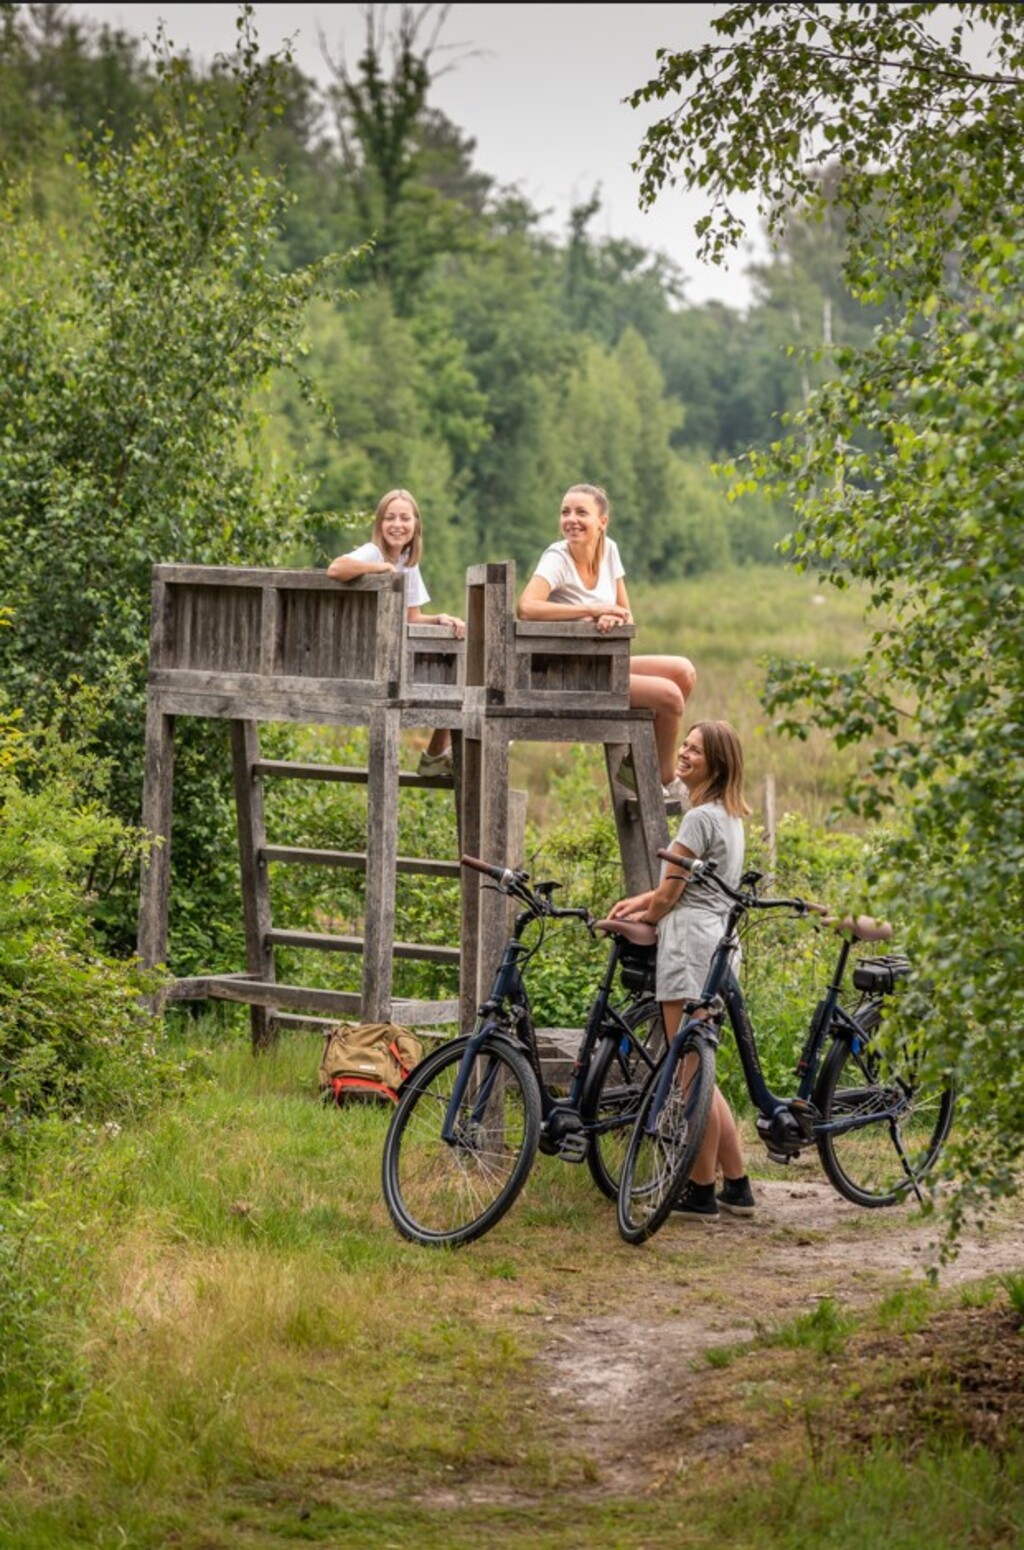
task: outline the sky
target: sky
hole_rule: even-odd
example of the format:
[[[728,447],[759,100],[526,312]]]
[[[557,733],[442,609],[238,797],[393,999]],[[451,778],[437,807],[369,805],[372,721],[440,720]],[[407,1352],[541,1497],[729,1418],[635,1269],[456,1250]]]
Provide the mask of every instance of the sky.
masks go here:
[[[649,212],[638,208],[639,174],[631,170],[646,128],[658,115],[656,108],[633,110],[622,100],[657,74],[656,49],[695,46],[711,37],[710,18],[727,7],[713,4],[453,4],[449,6],[434,57],[437,74],[429,100],[475,143],[474,165],[502,187],[515,188],[544,216],[541,228],[564,239],[571,207],[588,201],[599,186],[602,208],[589,227],[592,238],[626,238],[672,258],[685,275],[685,299],[695,305],[715,298],[741,310],[750,302],[750,286],[744,272],[753,255],[765,252],[751,206],[748,217],[754,246],[731,257],[728,269],[699,263],[693,227],[708,208],[702,194],[665,189]],[[356,4],[256,4],[254,8],[260,51],[271,54],[291,39],[296,64],[305,74],[326,85],[330,77],[320,38],[333,55],[355,63],[364,39],[363,6]],[[239,6],[234,4],[69,4],[68,11],[152,39],[161,19],[176,52],[187,52],[201,66],[234,47]],[[390,5],[386,15],[397,22],[400,6]]]

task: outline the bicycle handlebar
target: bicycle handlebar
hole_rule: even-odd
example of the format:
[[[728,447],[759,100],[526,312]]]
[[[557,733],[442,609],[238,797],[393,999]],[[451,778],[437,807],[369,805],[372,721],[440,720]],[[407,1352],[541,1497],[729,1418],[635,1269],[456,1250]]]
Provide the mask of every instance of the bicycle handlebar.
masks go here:
[[[511,869],[504,867],[499,867],[467,854],[463,854],[460,859],[462,865],[480,872],[494,880],[502,891],[510,892],[515,883],[525,880],[525,874],[518,874]]]
[[[491,864],[471,855],[463,854],[460,859],[462,865],[477,871],[492,879],[500,891],[517,898],[539,916],[563,919],[571,918],[583,921],[589,930],[593,930],[594,918],[587,908],[564,908],[554,905],[550,896],[550,890],[558,885],[554,883],[537,884],[531,889],[527,872]]]
[[[799,915],[814,913],[826,918],[832,916],[828,906],[801,897],[761,899],[751,889],[745,892],[734,888],[717,875],[716,862],[693,857],[683,857],[666,848],[657,850],[658,858],[683,868],[693,878],[713,883],[735,902],[749,909],[791,908]]]

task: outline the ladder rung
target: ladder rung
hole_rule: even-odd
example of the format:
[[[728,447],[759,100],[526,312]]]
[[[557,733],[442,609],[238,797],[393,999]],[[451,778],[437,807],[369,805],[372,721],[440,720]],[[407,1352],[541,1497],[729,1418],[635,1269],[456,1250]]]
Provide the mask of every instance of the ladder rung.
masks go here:
[[[367,858],[364,852],[350,852],[294,846],[269,845],[264,847],[261,853],[266,861],[271,862],[334,866],[358,870],[365,870]],[[458,878],[462,870],[458,862],[412,857],[398,857],[396,863],[397,872],[434,876]]]
[[[253,761],[250,768],[254,775],[341,782],[366,785],[368,781],[368,772],[366,768],[282,760],[259,759]],[[454,781],[451,777],[439,776],[422,776],[413,772],[399,771],[398,780],[400,786],[427,789],[453,789]]]
[[[364,946],[364,938],[286,929],[272,929],[265,933],[265,941],[274,945],[332,951],[362,953]],[[415,944],[396,942],[390,948],[393,957],[454,964],[460,963],[460,949],[436,944]]]

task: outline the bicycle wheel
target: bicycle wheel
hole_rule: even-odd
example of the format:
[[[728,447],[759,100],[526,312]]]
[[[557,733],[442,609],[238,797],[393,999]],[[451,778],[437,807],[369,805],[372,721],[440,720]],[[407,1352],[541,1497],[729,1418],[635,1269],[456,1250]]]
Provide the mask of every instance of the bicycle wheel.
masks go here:
[[[703,1038],[696,1038],[681,1059],[660,1113],[652,1114],[659,1084],[657,1070],[648,1081],[629,1139],[618,1196],[617,1216],[620,1233],[627,1242],[638,1244],[649,1238],[663,1225],[690,1174],[702,1142],[709,1115],[715,1082],[715,1051]],[[688,1073],[683,1081],[684,1060]]]
[[[656,1001],[643,1001],[629,1008],[622,1016],[630,1034],[607,1038],[598,1044],[581,1105],[581,1116],[590,1134],[587,1162],[596,1186],[610,1199],[616,1199],[632,1127],[648,1076],[661,1059],[666,1047],[660,1004]]]
[[[461,1038],[440,1047],[416,1066],[404,1083],[385,1138],[382,1166],[383,1192],[392,1221],[402,1236],[425,1246],[463,1245],[485,1234],[507,1212],[522,1189],[536,1155],[540,1136],[541,1104],[536,1080],[527,1059],[504,1038],[485,1044],[478,1053],[457,1115],[453,1140],[445,1141],[441,1130],[469,1040]]]
[[[823,1066],[814,1097],[823,1127],[815,1139],[823,1168],[832,1185],[848,1200],[865,1208],[893,1205],[913,1193],[935,1164],[951,1126],[955,1100],[952,1084],[946,1079],[918,1079],[919,1057],[911,1048],[881,1052],[868,1041],[855,1049],[847,1039],[836,1038]],[[871,1007],[864,1032],[870,1035],[879,1026],[879,1011]]]

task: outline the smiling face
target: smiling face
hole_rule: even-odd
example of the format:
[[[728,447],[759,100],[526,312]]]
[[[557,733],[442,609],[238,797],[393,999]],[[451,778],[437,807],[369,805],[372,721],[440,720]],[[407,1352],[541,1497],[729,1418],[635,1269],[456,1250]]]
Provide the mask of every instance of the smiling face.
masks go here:
[[[395,496],[378,519],[379,544],[390,563],[396,563],[411,544],[418,530],[419,518],[412,502],[406,496]]]
[[[607,513],[601,510],[599,503],[593,495],[578,489],[569,489],[563,498],[560,514],[560,526],[562,534],[572,550],[594,552],[607,526],[608,520]]]
[[[708,777],[708,769],[704,751],[703,735],[699,728],[694,727],[688,734],[677,755],[677,774],[691,795],[705,783]]]

